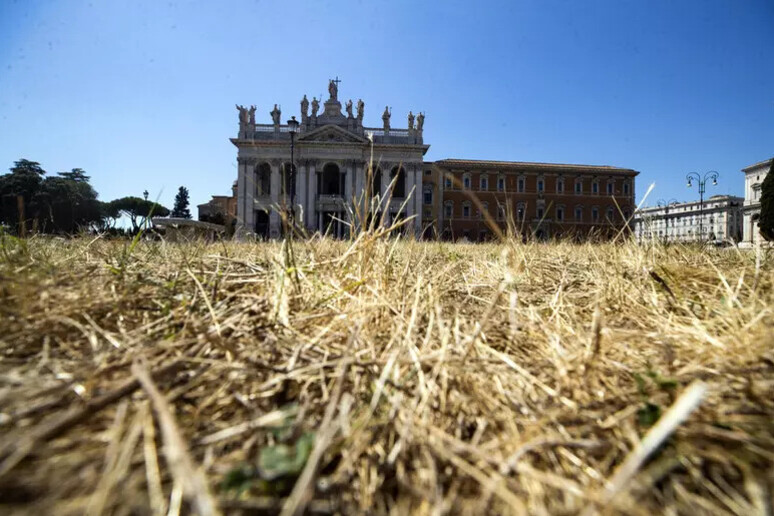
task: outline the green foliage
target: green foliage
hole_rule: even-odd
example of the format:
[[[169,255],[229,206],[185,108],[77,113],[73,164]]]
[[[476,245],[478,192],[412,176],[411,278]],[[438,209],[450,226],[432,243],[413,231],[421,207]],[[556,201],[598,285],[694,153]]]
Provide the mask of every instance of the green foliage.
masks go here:
[[[258,459],[258,470],[262,478],[269,481],[285,476],[295,477],[302,471],[311,452],[314,444],[315,434],[310,432],[306,432],[293,444],[278,444],[262,448],[260,451]]]
[[[152,216],[168,216],[170,212],[167,208],[157,203],[133,196],[128,196],[111,201],[106,209],[111,213],[116,213],[128,217],[132,225],[132,229],[133,233],[137,233],[141,228],[146,226],[148,219]]]
[[[191,219],[191,214],[189,208],[189,192],[187,188],[181,185],[176,195],[172,212],[172,217]]]
[[[651,401],[650,396],[653,386],[658,390],[669,392],[673,392],[678,385],[677,381],[673,379],[662,376],[649,366],[644,375],[638,373],[634,373],[634,378],[639,393],[643,400],[643,405],[637,410],[637,418],[638,424],[642,427],[647,428],[656,423],[661,416],[661,407]]]
[[[770,241],[774,240],[774,158],[772,158],[770,167],[761,187],[761,205],[760,218],[758,222],[761,234],[765,239]]]
[[[82,169],[76,168],[69,172],[63,172],[55,176],[44,177],[46,173],[37,162],[24,159],[15,162],[9,173],[0,177],[0,199],[2,206],[0,210],[0,222],[19,230],[22,217],[28,227],[35,225],[38,231],[45,232],[73,234],[84,228],[101,227],[103,219],[99,201],[97,201],[97,193],[89,183],[89,178]],[[22,209],[20,210],[18,198],[22,198]]]

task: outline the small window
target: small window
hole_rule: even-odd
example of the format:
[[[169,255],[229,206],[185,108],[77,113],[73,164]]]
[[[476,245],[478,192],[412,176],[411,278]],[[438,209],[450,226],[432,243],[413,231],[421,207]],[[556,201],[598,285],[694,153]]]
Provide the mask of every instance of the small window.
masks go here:
[[[424,173],[425,176],[430,176],[432,172],[431,170],[425,170]]]
[[[485,174],[480,177],[480,190],[485,191],[489,190],[488,189],[488,178]]]
[[[557,185],[556,190],[557,188],[557,193],[564,193],[564,179],[560,177],[560,178],[557,179]]]
[[[453,203],[451,202],[446,202],[444,206],[444,217],[448,219],[452,219],[453,217]]]
[[[486,202],[484,202],[479,212],[478,213],[478,217],[479,219],[482,218],[484,213],[488,213],[488,203]]]
[[[539,219],[543,219],[544,215],[544,208],[542,207],[538,207],[537,210],[537,218]]]
[[[556,216],[558,221],[560,222],[564,221],[564,208],[562,207],[557,207],[556,212]]]
[[[522,194],[525,190],[525,178],[521,177],[519,179],[518,177],[517,187],[517,191]]]
[[[463,188],[467,190],[471,189],[471,179],[470,174],[465,174],[463,177]]]
[[[504,220],[505,218],[505,206],[500,204],[498,204],[497,215],[497,219],[500,220]]]
[[[607,218],[610,220],[608,221],[613,221],[614,219],[614,211],[612,207],[608,207],[607,212]]]
[[[623,191],[624,195],[629,195],[629,185],[628,181],[623,183]]]
[[[525,206],[522,202],[517,205],[517,218],[518,220],[522,220],[524,219],[525,211]]]
[[[597,207],[593,207],[592,210],[592,219],[595,223],[596,222],[599,220],[599,211]]]
[[[423,201],[425,205],[431,205],[432,203],[432,199],[433,195],[432,194],[432,190],[428,188],[424,190]]]
[[[582,221],[582,208],[580,207],[576,207],[575,210],[575,217],[576,221]]]
[[[613,195],[614,191],[614,185],[612,182],[608,182],[607,185],[607,194],[609,195]]]
[[[444,185],[445,183],[445,189],[450,190],[453,188],[453,183],[451,177],[447,176],[446,175]]]
[[[544,181],[542,178],[537,180],[537,191],[541,193],[544,192]]]
[[[592,193],[594,194],[598,194],[599,192],[599,185],[597,181],[596,180],[592,182]]]
[[[582,192],[582,180],[578,179],[580,180],[576,180],[575,185],[575,193],[577,194],[581,194]]]
[[[463,204],[462,213],[463,218],[470,218],[470,212],[471,210],[470,203],[467,202]]]
[[[498,191],[505,191],[505,178],[501,176],[497,178],[497,187]]]

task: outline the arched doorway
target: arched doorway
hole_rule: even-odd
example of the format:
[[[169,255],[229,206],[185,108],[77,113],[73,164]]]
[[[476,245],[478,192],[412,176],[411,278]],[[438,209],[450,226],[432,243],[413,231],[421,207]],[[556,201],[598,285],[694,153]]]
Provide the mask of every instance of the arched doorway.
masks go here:
[[[393,168],[390,179],[395,181],[393,189],[392,196],[398,198],[402,198],[406,196],[406,173],[404,168],[402,166]],[[396,175],[397,179],[395,180]]]
[[[257,210],[255,213],[255,227],[254,229],[256,237],[263,239],[268,239],[270,235],[269,213],[263,210]]]
[[[322,174],[320,176],[320,187],[318,191],[322,195],[343,195],[344,192],[343,177],[338,166],[334,163],[329,163],[324,166]]]

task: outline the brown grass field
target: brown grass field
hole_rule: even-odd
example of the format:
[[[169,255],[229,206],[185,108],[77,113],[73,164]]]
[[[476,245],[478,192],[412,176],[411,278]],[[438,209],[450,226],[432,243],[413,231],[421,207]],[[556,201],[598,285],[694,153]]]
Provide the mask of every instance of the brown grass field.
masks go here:
[[[354,241],[311,240],[298,242],[179,244],[34,237],[23,241],[4,235],[0,247],[0,511],[4,514],[599,514],[771,514],[774,485],[774,257],[761,252],[679,246],[503,242],[479,245],[405,241],[363,233]]]

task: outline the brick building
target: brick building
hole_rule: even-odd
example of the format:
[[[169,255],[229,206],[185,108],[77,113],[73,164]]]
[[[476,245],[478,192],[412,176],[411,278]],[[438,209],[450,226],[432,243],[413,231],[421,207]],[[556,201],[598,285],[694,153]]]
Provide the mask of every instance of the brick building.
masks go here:
[[[606,166],[444,159],[425,168],[423,204],[439,215],[425,226],[424,236],[436,235],[449,239],[485,240],[492,237],[492,231],[481,211],[486,211],[494,222],[503,230],[512,222],[512,228],[523,235],[543,239],[558,237],[586,237],[593,234],[603,238],[616,234],[631,216],[634,210],[635,178],[639,172],[629,169]]]

